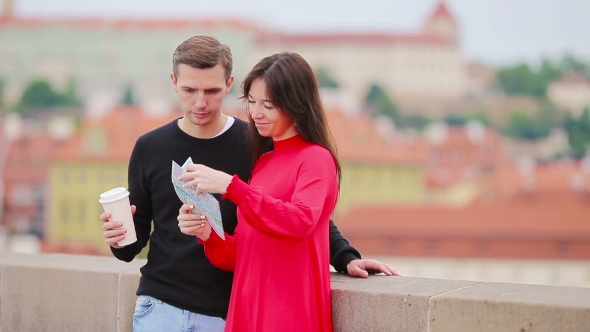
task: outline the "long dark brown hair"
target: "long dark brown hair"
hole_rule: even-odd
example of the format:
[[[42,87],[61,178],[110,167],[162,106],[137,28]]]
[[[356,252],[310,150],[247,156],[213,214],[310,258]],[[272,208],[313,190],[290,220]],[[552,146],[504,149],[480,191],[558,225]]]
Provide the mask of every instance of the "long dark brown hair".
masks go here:
[[[299,135],[309,142],[322,146],[330,152],[335,162],[339,184],[341,179],[341,168],[337,156],[336,148],[331,135],[319,93],[317,82],[312,69],[305,59],[296,53],[284,52],[266,57],[259,62],[246,77],[242,85],[242,100],[247,101],[252,83],[256,78],[261,78],[266,87],[267,96],[276,108],[292,120]],[[253,165],[261,155],[273,149],[273,142],[271,137],[264,137],[259,134],[250,115],[250,132],[253,150]]]

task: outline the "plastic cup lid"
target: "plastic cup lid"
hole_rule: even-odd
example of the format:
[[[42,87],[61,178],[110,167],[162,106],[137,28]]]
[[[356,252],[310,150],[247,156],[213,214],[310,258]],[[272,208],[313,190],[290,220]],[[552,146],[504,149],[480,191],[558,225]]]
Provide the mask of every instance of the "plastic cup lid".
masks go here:
[[[129,193],[125,187],[118,187],[113,189],[112,189],[105,192],[101,194],[100,195],[99,203],[103,204],[108,203],[114,202],[127,197],[129,196]]]

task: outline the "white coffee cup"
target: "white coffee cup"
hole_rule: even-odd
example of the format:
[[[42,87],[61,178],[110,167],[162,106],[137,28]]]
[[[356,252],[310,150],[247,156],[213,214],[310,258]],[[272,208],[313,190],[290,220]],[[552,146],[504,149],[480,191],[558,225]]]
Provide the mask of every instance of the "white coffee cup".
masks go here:
[[[137,241],[133,218],[131,211],[129,197],[129,193],[125,187],[117,187],[100,194],[99,204],[100,202],[102,204],[104,211],[111,214],[110,220],[115,221],[119,221],[123,223],[122,228],[126,228],[125,238],[117,243],[120,246],[125,246]]]

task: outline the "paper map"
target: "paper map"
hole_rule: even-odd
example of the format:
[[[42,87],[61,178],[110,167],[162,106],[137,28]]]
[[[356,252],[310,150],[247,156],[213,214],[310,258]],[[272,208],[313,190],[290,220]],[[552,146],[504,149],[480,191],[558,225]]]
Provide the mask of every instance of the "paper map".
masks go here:
[[[192,213],[205,215],[207,221],[220,238],[225,240],[223,226],[220,212],[219,203],[213,195],[209,193],[202,193],[197,195],[193,188],[183,188],[183,185],[189,181],[179,181],[179,177],[186,172],[186,166],[193,163],[190,156],[181,168],[175,161],[172,161],[171,179],[174,186],[175,191],[179,198],[183,203],[193,205],[194,207],[191,211]]]

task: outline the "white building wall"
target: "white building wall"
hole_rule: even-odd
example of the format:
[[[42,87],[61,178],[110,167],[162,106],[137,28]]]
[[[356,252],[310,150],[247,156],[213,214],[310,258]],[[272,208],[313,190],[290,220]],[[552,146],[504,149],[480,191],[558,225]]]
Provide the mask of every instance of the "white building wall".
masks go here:
[[[260,59],[264,56],[281,51],[290,51],[300,53],[314,68],[325,67],[342,88],[359,98],[363,98],[371,84],[376,83],[382,86],[396,99],[418,99],[449,100],[453,101],[461,99],[464,94],[466,69],[461,51],[455,44],[422,44],[397,42],[388,44],[382,43],[364,43],[353,42],[293,44],[274,42],[261,44],[255,48],[250,63],[255,64],[254,59]]]

